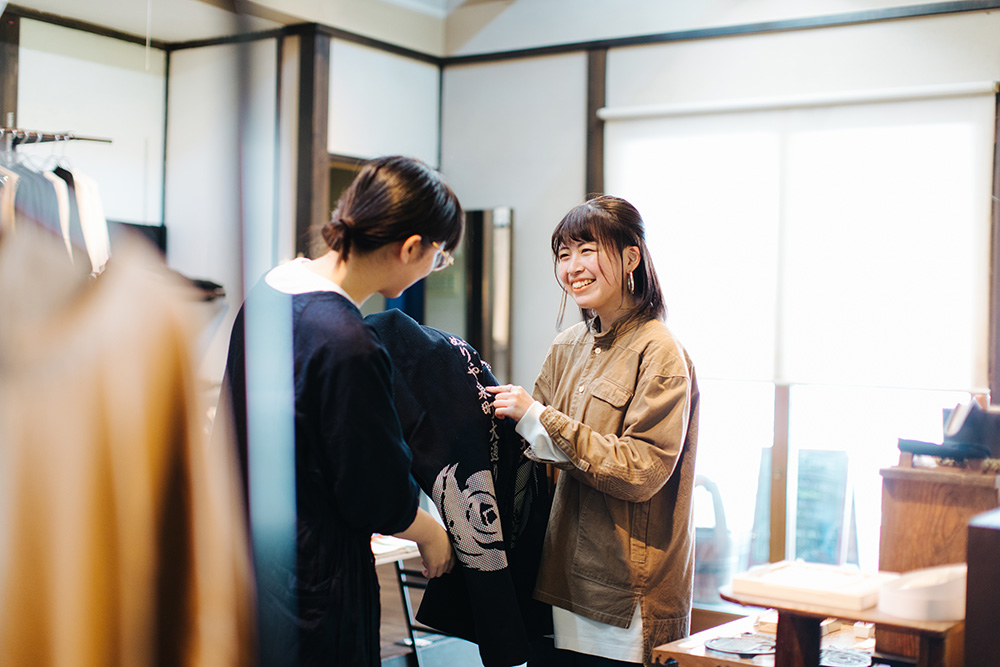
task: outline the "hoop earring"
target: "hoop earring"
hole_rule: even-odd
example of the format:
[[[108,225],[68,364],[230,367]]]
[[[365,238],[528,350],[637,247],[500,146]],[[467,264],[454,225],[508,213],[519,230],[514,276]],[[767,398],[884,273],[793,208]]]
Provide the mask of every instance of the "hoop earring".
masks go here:
[[[635,288],[633,274],[631,271],[627,275],[627,286],[630,293],[633,294],[635,293]]]

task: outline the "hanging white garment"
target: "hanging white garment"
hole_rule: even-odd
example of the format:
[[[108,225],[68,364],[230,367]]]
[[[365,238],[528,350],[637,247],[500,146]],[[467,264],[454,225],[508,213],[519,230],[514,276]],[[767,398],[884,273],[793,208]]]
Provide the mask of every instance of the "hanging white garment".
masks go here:
[[[64,180],[48,170],[41,173],[52,185],[55,190],[58,203],[58,211],[60,227],[67,251],[72,261],[73,257],[73,253],[70,235],[70,210],[68,186]]]
[[[107,223],[96,180],[77,170],[73,170],[73,177],[80,220],[87,252],[91,260],[92,270],[95,274],[103,271],[110,256],[110,241]]]
[[[0,187],[0,232],[13,230],[16,215],[15,210],[15,200],[19,177],[16,173],[0,165],[0,179],[2,179],[2,187]]]

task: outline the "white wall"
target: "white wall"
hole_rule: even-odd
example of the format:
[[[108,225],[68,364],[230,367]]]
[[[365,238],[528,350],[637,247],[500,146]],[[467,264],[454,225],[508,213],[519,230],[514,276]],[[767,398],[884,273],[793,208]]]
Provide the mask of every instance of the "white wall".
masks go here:
[[[613,49],[609,51],[607,66],[607,106],[707,102],[970,82],[1000,80],[1000,13],[979,12],[811,30],[742,36]]]
[[[112,139],[111,144],[80,141],[20,146],[17,152],[33,156],[58,156],[66,165],[92,176],[98,183],[106,216],[112,220],[148,224],[161,224],[165,95],[165,55],[163,51],[85,32],[31,20],[22,20],[20,26],[17,126],[51,133],[67,131],[80,135]]]
[[[347,31],[421,52],[439,56],[444,55],[443,49],[445,24],[442,13],[422,2],[407,2],[399,0],[283,0],[255,0],[254,4],[265,10],[270,9],[287,22],[314,22],[339,28]]]
[[[444,76],[442,171],[466,210],[507,206],[513,209],[514,260],[512,310],[513,382],[531,388],[555,332],[555,324],[561,291],[554,278],[549,239],[554,227],[569,208],[583,201],[585,184],[586,96],[587,59],[584,53],[447,68]],[[567,309],[567,322],[574,322],[578,312],[572,302]]]
[[[401,154],[418,158],[433,166],[438,166],[440,87],[438,66],[333,38],[331,42],[330,63],[328,148],[331,153],[363,158],[372,158],[389,154]]]
[[[448,67],[445,72],[442,168],[467,208],[512,205],[515,219],[514,288],[514,381],[530,387],[553,334],[552,324],[559,294],[550,270],[549,233],[563,213],[584,197],[585,159],[586,57],[581,54]],[[607,63],[607,106],[612,107],[649,104],[707,102],[756,97],[900,87],[1000,79],[1000,13],[969,13],[851,26],[611,49]]]
[[[450,56],[496,52],[578,42],[763,23],[905,7],[938,4],[930,0],[814,0],[806,4],[795,0],[700,0],[696,2],[666,2],[662,0],[487,0],[463,3],[450,14],[446,22],[445,53]]]
[[[213,383],[221,380],[232,322],[244,297],[243,284],[248,290],[278,258],[281,235],[275,235],[278,220],[289,220],[289,216],[279,216],[274,202],[288,200],[278,194],[276,184],[288,182],[277,173],[275,143],[278,131],[277,104],[277,48],[275,39],[252,42],[245,62],[250,66],[250,85],[242,133],[238,87],[239,80],[240,46],[225,45],[175,51],[171,56],[167,139],[166,222],[168,233],[168,261],[171,267],[193,278],[206,278],[224,285],[227,295],[224,312],[217,313],[212,327],[206,331],[201,377]],[[247,228],[246,247],[241,247],[241,224]]]

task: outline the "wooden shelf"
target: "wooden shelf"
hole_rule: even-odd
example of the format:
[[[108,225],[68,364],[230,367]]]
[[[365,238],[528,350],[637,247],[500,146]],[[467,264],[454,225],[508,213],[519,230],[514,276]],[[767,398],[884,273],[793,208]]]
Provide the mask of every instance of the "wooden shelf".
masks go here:
[[[942,466],[933,468],[916,468],[894,467],[881,469],[880,473],[884,480],[891,480],[900,479],[917,482],[992,488],[993,489],[1000,489],[1000,476],[995,474],[961,468],[953,468]]]
[[[801,616],[815,618],[820,620],[830,617],[846,620],[869,622],[902,629],[915,631],[935,637],[944,637],[954,630],[956,621],[923,621],[899,618],[880,612],[876,606],[863,610],[839,608],[827,605],[804,603],[760,596],[734,593],[730,587],[723,587],[720,591],[720,596],[725,600],[746,606],[769,608],[785,611]]]

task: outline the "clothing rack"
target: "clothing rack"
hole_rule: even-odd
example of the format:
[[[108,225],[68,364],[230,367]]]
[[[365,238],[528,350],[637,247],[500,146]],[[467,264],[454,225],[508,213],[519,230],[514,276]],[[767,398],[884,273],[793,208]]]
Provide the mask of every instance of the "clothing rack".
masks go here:
[[[112,143],[112,139],[77,135],[71,132],[49,133],[39,131],[5,127],[0,127],[0,139],[3,151],[12,151],[18,144],[37,143],[45,143],[76,140]]]
[[[112,143],[112,139],[77,135],[70,132],[47,132],[0,126],[0,196],[3,200],[3,208],[0,212],[0,229],[11,229],[19,215],[26,221],[38,224],[63,239],[71,260],[79,259],[89,266],[93,273],[101,273],[110,257],[110,240],[107,223],[95,183],[80,172],[72,173],[62,167],[51,170],[35,169],[12,159],[16,145],[78,140]],[[14,179],[15,187],[6,187],[10,179]]]

